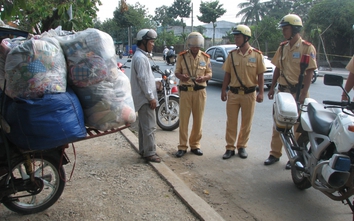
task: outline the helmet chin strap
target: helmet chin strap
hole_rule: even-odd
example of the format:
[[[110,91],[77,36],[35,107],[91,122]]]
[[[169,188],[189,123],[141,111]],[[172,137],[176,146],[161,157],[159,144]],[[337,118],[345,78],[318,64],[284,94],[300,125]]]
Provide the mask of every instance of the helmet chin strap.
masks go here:
[[[292,31],[292,33],[291,37],[287,39],[289,41],[293,39],[296,34]]]
[[[247,37],[248,39],[246,41],[245,39],[243,43],[240,47],[239,45],[239,48],[245,47],[244,46],[249,40],[249,38]],[[245,37],[246,39],[246,36]]]
[[[148,53],[150,53],[147,48],[147,45],[149,40],[145,40],[147,39],[143,40],[144,51]]]

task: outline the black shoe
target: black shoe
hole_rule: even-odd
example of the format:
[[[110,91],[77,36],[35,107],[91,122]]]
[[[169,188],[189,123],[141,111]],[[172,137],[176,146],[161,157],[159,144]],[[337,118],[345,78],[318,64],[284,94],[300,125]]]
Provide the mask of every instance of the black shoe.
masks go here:
[[[187,152],[184,150],[178,150],[176,154],[176,157],[180,158],[181,157]]]
[[[191,149],[191,152],[195,154],[195,155],[199,155],[199,156],[203,155],[203,152],[198,148],[196,149]]]
[[[265,160],[264,165],[270,165],[280,160],[278,159],[280,158],[277,158],[272,155],[270,155],[266,161]]]
[[[288,161],[285,167],[286,170],[290,170],[291,168],[291,166],[290,161]]]
[[[226,150],[226,151],[222,158],[225,159],[229,159],[230,157],[235,155],[235,151],[233,150]]]
[[[245,148],[242,147],[238,149],[238,155],[242,158],[244,159],[248,157],[248,155],[245,149]]]

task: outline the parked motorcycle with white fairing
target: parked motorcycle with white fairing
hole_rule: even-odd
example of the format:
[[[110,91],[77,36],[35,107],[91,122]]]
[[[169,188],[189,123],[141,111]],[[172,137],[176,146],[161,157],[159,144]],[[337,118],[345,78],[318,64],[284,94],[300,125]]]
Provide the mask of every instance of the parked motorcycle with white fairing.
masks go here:
[[[157,93],[158,95],[159,105],[156,109],[156,120],[159,127],[164,130],[169,131],[174,130],[179,127],[179,96],[177,84],[175,75],[172,68],[164,71],[160,70],[159,66],[153,64],[152,68],[153,72],[161,74],[161,78],[155,78]]]
[[[343,77],[334,75],[324,75],[324,84],[330,86],[339,86],[347,95],[349,101],[323,101],[323,105],[310,98],[306,98],[303,105],[298,105],[292,94],[280,92],[276,95],[273,114],[276,127],[280,133],[283,144],[291,165],[291,173],[293,182],[298,189],[303,190],[313,187],[326,195],[333,200],[337,201],[341,201],[349,206],[354,213],[354,208],[350,198],[354,193],[354,104],[350,102],[350,98],[343,88]],[[298,120],[298,106],[300,109],[299,127],[296,129],[296,133],[302,133],[297,138],[293,126]]]

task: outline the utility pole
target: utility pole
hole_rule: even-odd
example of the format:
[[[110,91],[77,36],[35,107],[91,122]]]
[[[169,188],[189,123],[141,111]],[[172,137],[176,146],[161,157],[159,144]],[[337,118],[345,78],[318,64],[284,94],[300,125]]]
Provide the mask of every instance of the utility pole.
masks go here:
[[[191,32],[193,32],[193,4],[192,2],[192,6],[191,9],[192,7],[191,14]]]

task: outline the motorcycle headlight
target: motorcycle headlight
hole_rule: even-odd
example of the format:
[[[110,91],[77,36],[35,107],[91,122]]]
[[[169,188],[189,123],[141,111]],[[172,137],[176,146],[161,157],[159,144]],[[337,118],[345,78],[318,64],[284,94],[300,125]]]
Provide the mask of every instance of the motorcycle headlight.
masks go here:
[[[172,73],[169,77],[169,80],[170,84],[176,84],[176,76],[173,74]]]

